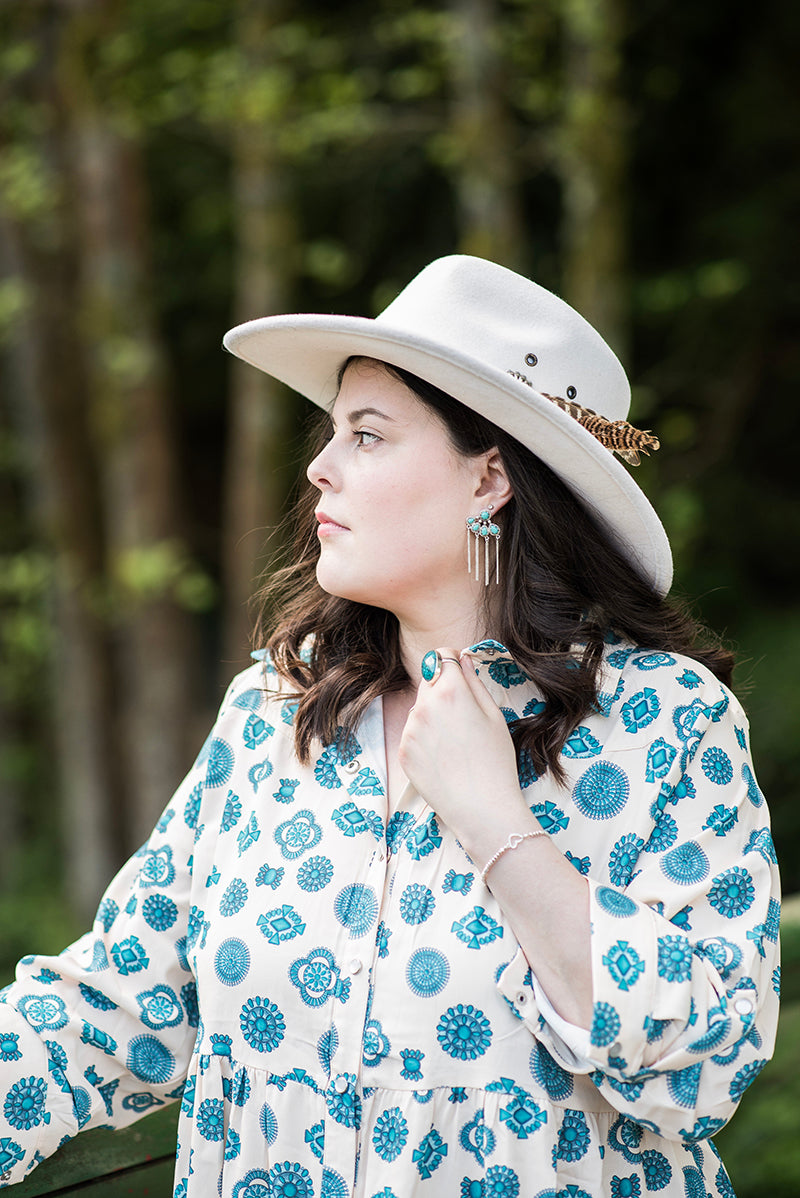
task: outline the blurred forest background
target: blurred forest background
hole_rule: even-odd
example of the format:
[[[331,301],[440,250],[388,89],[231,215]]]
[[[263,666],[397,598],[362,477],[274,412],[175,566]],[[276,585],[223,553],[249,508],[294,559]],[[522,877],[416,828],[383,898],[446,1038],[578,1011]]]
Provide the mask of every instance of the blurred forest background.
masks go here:
[[[800,336],[799,5],[780,0],[499,0],[3,0],[0,16],[0,962],[6,974],[19,952],[58,948],[85,924],[116,865],[143,840],[204,737],[228,679],[249,659],[248,595],[280,546],[290,486],[301,461],[305,404],[221,352],[221,334],[234,323],[271,312],[299,310],[375,314],[431,258],[457,250],[494,258],[564,295],[606,334],[629,368],[634,387],[633,421],[658,433],[663,447],[636,475],[665,519],[675,549],[677,590],[738,649],[760,783],[770,798],[786,891],[800,890],[800,807],[797,803],[800,633]],[[798,1074],[800,1020],[794,1018],[793,1062],[782,1081]]]

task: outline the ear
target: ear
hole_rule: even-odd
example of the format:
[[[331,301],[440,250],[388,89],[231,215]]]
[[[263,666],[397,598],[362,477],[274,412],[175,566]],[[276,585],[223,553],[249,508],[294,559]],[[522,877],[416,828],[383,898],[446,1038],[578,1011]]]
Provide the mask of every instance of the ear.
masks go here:
[[[491,504],[493,514],[498,512],[514,495],[499,451],[494,447],[476,460],[478,467],[475,500],[485,507]]]

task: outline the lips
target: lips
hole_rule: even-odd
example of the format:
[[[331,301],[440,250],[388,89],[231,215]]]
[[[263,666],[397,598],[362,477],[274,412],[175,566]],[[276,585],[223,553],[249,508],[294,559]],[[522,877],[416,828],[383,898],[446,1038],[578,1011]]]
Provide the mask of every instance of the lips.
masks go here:
[[[321,511],[316,511],[315,516],[319,525],[318,532],[334,532],[338,530],[347,531],[347,527],[334,520],[328,515]]]

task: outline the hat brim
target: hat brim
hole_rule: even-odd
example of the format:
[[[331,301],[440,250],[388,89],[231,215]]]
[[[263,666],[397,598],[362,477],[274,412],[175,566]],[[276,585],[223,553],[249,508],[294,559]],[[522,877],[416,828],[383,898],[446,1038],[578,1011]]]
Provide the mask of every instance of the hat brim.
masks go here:
[[[399,366],[433,384],[503,428],[548,464],[573,490],[660,595],[668,593],[672,579],[672,556],[666,532],[651,504],[620,461],[574,419],[524,382],[475,358],[380,321],[351,316],[306,314],[263,317],[234,327],[224,336],[224,347],[238,357],[274,377],[327,411],[332,407],[338,392],[338,376],[342,363],[350,356],[367,356]]]

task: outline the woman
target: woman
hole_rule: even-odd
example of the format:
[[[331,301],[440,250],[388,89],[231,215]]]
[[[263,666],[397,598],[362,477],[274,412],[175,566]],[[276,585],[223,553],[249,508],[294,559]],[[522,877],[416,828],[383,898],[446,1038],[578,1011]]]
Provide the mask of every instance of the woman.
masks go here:
[[[746,716],[726,686],[732,662],[664,599],[671,577],[669,546],[657,517],[612,450],[632,459],[658,442],[625,423],[630,391],[620,364],[597,334],[559,299],[495,264],[457,256],[431,263],[378,319],[294,315],[253,321],[227,334],[227,348],[293,386],[328,411],[324,436],[310,466],[293,565],[275,581],[282,605],[266,651],[232,684],[206,746],[144,849],[123,869],[101,905],[94,931],[58,959],[28,961],[5,996],[2,1162],[11,1180],[83,1126],[127,1123],[155,1103],[182,1099],[175,1194],[219,1193],[234,1198],[434,1195],[571,1198],[733,1193],[711,1141],[771,1053],[777,1012],[777,879],[766,811],[749,762]]]

